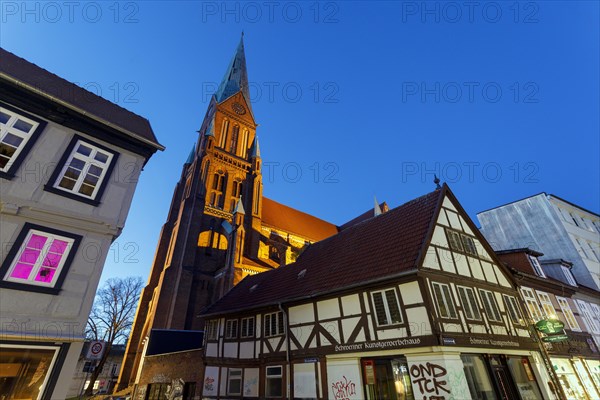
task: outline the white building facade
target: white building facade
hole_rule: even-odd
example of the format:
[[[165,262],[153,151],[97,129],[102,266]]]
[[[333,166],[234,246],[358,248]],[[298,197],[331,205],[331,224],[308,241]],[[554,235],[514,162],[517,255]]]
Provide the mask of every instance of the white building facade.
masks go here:
[[[66,397],[83,344],[84,330],[109,248],[123,228],[141,170],[153,153],[163,148],[157,141],[147,120],[88,92],[41,68],[0,48],[0,243],[0,364],[2,371],[0,392],[12,398],[47,399],[62,399]]]

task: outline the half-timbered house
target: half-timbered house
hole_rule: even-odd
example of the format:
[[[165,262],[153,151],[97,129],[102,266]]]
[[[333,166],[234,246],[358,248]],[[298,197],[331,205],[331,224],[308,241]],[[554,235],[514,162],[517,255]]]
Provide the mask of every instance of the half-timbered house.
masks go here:
[[[205,312],[205,373],[203,383],[203,397],[216,399],[257,398],[380,399],[526,399],[555,398],[550,382],[553,378],[542,358],[538,338],[530,329],[510,273],[495,255],[448,187],[444,186],[389,211],[356,224],[327,239],[310,245],[294,263],[275,270],[247,277]]]
[[[499,251],[496,253],[501,261],[511,270],[517,283],[528,314],[531,321],[543,327],[545,321],[559,320],[564,327],[543,338],[549,361],[560,384],[560,389],[566,398],[580,400],[600,398],[600,355],[596,335],[600,326],[599,292],[579,285],[571,272],[572,264],[563,260],[553,260],[541,261],[542,253],[526,248]]]

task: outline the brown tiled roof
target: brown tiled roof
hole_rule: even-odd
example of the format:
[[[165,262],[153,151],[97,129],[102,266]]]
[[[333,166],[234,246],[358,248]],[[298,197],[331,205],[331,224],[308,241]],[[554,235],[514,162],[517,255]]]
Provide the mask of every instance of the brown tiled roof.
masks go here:
[[[13,79],[32,88],[54,99],[61,101],[86,113],[117,126],[140,137],[154,147],[162,150],[163,146],[159,144],[147,119],[125,109],[50,72],[0,47],[0,74],[3,79]]]
[[[321,219],[287,206],[265,197],[263,197],[262,216],[262,223],[270,227],[275,228],[315,241],[319,241],[334,235],[338,232],[337,226]]]
[[[446,191],[445,187],[413,200],[386,213],[353,226],[329,238],[311,245],[307,248],[295,263],[270,271],[247,277],[235,287],[224,297],[207,310],[205,314],[213,314],[276,304],[280,302],[305,298],[332,292],[337,290],[388,278],[417,268],[419,256],[427,241],[427,237],[431,223]]]
[[[346,229],[350,227],[366,220],[374,217],[375,215],[375,211],[373,207],[362,214],[345,223],[339,227],[340,231]],[[382,211],[382,212],[386,212],[388,209],[386,202],[382,202],[379,206]]]

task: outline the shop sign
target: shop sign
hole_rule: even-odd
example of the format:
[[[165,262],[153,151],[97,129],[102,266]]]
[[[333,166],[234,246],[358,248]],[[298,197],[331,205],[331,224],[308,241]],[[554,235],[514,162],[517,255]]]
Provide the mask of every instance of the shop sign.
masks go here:
[[[559,342],[563,341],[568,340],[568,336],[566,335],[552,335],[554,336],[550,336],[544,337],[543,336],[542,341],[547,342],[553,343],[554,342]]]
[[[456,344],[456,340],[454,338],[444,337],[442,339],[444,345],[454,345]]]
[[[365,383],[368,385],[374,385],[375,383],[375,374],[374,361],[372,360],[363,360],[363,367],[365,378]]]
[[[304,361],[304,363],[316,363],[318,362],[318,358],[305,358]]]
[[[554,319],[547,319],[539,321],[535,324],[536,328],[539,332],[551,335],[558,334],[564,334],[563,327],[564,329],[564,324],[560,320]]]

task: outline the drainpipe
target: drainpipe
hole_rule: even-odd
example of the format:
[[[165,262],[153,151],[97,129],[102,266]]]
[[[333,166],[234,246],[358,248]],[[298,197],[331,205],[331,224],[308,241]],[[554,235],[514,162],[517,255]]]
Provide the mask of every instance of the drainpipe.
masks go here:
[[[282,303],[278,303],[279,310],[281,311],[284,317],[285,342],[286,344],[286,378],[287,376],[286,385],[286,398],[289,399],[290,397],[290,376],[291,378],[290,369],[290,347],[288,329],[288,315],[284,308],[283,309]]]

